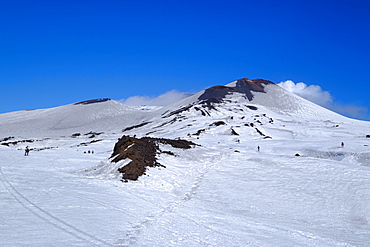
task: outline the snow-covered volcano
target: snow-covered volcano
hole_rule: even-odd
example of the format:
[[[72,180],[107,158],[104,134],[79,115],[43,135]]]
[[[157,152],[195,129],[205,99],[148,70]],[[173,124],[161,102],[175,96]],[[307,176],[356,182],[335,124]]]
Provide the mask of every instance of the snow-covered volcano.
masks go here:
[[[137,124],[137,128],[129,128],[124,134],[138,134],[156,137],[172,137],[183,138],[191,136],[198,136],[202,133],[211,133],[211,135],[229,133],[235,134],[239,133],[245,138],[281,138],[282,135],[291,138],[301,134],[308,134],[311,125],[320,125],[325,128],[338,127],[340,123],[352,123],[356,122],[315,104],[291,93],[269,81],[259,79],[251,80],[245,78],[230,83],[225,86],[215,86],[200,92],[160,110],[154,118],[141,126]],[[292,128],[289,123],[295,124]],[[301,125],[297,128],[296,124]]]
[[[269,81],[242,79],[223,86],[212,87],[166,107],[152,111],[131,108],[112,100],[97,100],[47,109],[0,114],[0,246],[368,246],[370,233],[370,137],[370,123],[346,118],[292,94]],[[123,172],[127,172],[126,165],[144,163],[150,160],[161,165],[145,168],[144,174],[135,181],[121,182]],[[24,148],[27,144],[31,149],[30,156],[24,156]],[[153,151],[147,158],[145,148]],[[147,147],[146,139],[151,145]]]
[[[108,99],[99,99],[80,102],[73,104],[47,109],[41,109],[12,112],[4,114],[0,114],[0,136],[18,136],[26,138],[67,136],[77,132],[87,132],[92,131],[97,132],[116,131],[122,129],[123,126],[141,121],[145,117],[139,111],[116,101]]]
[[[166,125],[165,120],[172,117],[172,122],[176,122],[173,116],[184,113],[184,117],[219,115],[225,117],[232,116],[231,112],[238,113],[245,111],[246,115],[257,113],[262,111],[285,115],[298,119],[321,119],[330,120],[343,119],[345,118],[291,93],[268,81],[259,79],[254,80],[242,79],[223,86],[217,86],[207,89],[164,108],[150,112],[127,106],[114,100],[106,99],[91,100],[53,108],[22,111],[0,114],[0,136],[18,136],[26,138],[67,136],[77,132],[101,132],[118,131],[131,126],[139,125],[146,122],[152,122],[151,128],[157,129],[155,125],[161,124]],[[227,108],[229,113],[223,112]],[[201,125],[203,118],[199,118]]]

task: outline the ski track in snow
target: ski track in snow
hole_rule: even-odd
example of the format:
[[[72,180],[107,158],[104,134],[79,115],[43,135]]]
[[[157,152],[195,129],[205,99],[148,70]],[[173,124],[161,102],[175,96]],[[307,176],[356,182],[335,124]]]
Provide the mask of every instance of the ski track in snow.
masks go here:
[[[201,184],[204,178],[210,169],[220,163],[220,156],[218,151],[214,153],[210,153],[206,154],[212,158],[206,157],[202,157],[206,160],[202,160],[207,166],[203,168],[201,172],[196,176],[193,183],[183,197],[176,201],[171,203],[167,206],[154,214],[146,217],[145,220],[133,226],[125,235],[126,237],[117,241],[118,246],[130,246],[135,245],[138,239],[143,233],[144,228],[148,229],[159,220],[169,214],[174,212],[179,206],[187,202],[193,198]],[[178,215],[181,217],[194,222],[194,223],[199,224],[199,223],[183,215]]]
[[[7,190],[16,200],[19,203],[25,208],[31,212],[32,214],[58,229],[71,235],[76,238],[84,241],[92,245],[96,245],[97,246],[102,244],[106,246],[111,246],[110,244],[82,230],[75,227],[38,206],[38,205],[34,203],[28,198],[18,191],[6,178],[0,167],[1,181],[4,186]]]

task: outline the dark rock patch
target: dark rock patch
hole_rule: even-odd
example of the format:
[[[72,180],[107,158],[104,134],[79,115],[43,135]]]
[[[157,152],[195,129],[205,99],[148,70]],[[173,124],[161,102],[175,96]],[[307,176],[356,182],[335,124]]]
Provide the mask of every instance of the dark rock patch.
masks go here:
[[[176,114],[178,114],[182,112],[187,111],[192,107],[192,105],[188,105],[188,106],[183,107],[177,110],[171,112],[166,115],[161,116],[164,118],[166,118],[172,116]]]
[[[112,99],[106,98],[101,98],[99,99],[95,99],[83,101],[76,103],[73,104],[76,105],[84,105],[96,103],[100,103],[105,102],[110,100]]]
[[[144,175],[147,168],[148,167],[164,166],[157,162],[156,154],[161,153],[169,154],[170,155],[175,155],[169,151],[161,151],[159,147],[159,143],[167,145],[170,145],[175,148],[189,149],[195,146],[196,144],[192,142],[185,140],[180,140],[182,139],[175,140],[159,138],[152,138],[148,137],[138,138],[127,136],[122,136],[115,145],[111,156],[112,162],[116,163],[127,158],[131,160],[128,164],[118,169],[119,172],[122,173],[122,177],[123,181],[130,180],[136,180],[142,175]]]
[[[175,117],[169,121],[165,122],[158,126],[154,127],[155,128],[160,128],[165,126],[168,125],[175,123],[175,122],[179,120],[179,121],[182,121],[178,119],[180,119],[181,118]]]
[[[152,131],[145,134],[147,136],[152,134],[156,132],[157,131]]]
[[[267,136],[261,132],[258,128],[255,128],[258,133],[262,136]]]
[[[9,140],[15,138],[13,137],[6,137],[1,139],[0,138],[0,142],[5,142]]]
[[[209,112],[205,110],[201,109],[198,107],[194,107],[195,110],[200,111],[203,116],[211,116]]]
[[[83,135],[90,135],[89,138],[94,138],[99,135],[103,134],[105,132],[96,132],[90,131],[90,132]]]
[[[102,141],[102,139],[98,140],[93,140],[89,142],[85,143],[87,142],[83,142],[78,145],[77,146],[77,147],[82,146],[88,146],[90,144]]]
[[[103,134],[105,132],[96,132],[90,131],[90,132],[83,135],[87,135],[97,135],[95,136]]]
[[[142,127],[150,123],[151,122],[143,122],[143,123],[136,125],[128,127],[122,130],[122,132],[128,131],[133,129]]]
[[[52,149],[57,148],[59,147],[45,147],[41,148],[33,148],[29,150],[36,151],[40,151]]]
[[[231,133],[232,135],[236,135],[239,136],[239,134],[233,129],[231,129]]]
[[[227,95],[231,93],[238,92],[244,94],[250,102],[253,98],[252,91],[257,92],[261,92],[265,93],[264,89],[264,85],[271,84],[275,84],[267,80],[257,79],[252,80],[245,78],[236,81],[236,86],[234,87],[220,86],[216,86],[206,89],[202,95],[197,99],[210,103],[221,103],[225,97]]]
[[[81,134],[81,133],[75,133],[70,136],[74,138],[82,135]]]
[[[215,122],[209,125],[210,126],[216,126],[217,127],[218,126],[225,125],[227,124],[223,121],[219,121]]]
[[[221,103],[223,98],[225,98],[226,95],[233,92],[237,92],[235,88],[231,87],[223,86],[215,86],[205,90],[205,92],[197,99],[206,101],[208,103]]]
[[[192,135],[198,136],[203,132],[205,132],[205,129],[201,129],[199,130],[194,134]]]
[[[32,143],[36,141],[32,139],[28,139],[30,140],[22,140],[18,141],[6,142],[0,144],[6,146],[10,147],[8,146],[12,145],[14,146],[20,143]]]
[[[366,135],[366,138],[370,138],[370,135]]]

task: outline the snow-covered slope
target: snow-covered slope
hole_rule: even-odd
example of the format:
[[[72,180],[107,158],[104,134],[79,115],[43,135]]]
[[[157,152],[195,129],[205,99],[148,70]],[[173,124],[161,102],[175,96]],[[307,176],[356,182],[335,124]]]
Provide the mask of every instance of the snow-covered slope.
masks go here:
[[[113,100],[108,100],[102,101],[96,100],[88,103],[84,102],[47,109],[28,110],[8,113],[4,114],[0,114],[0,136],[20,136],[25,138],[46,137],[68,136],[78,132],[90,132],[88,131],[99,132],[114,131],[121,130],[124,126],[141,121],[147,117],[148,113],[145,114],[135,109]]]
[[[368,246],[370,233],[370,137],[370,123],[345,118],[294,95],[267,81],[243,79],[226,85],[208,89],[165,108],[152,112],[133,109],[113,101],[64,106],[50,109],[0,114],[0,246],[7,246]],[[161,166],[149,168],[137,181],[121,182],[121,174],[116,170],[129,163],[130,158],[113,164],[110,158],[114,144],[121,135],[189,140],[199,145],[190,149],[177,149],[169,145],[159,144],[162,152],[156,156]],[[32,149],[29,156],[23,156],[26,144]],[[32,142],[26,142],[25,137],[37,138]],[[81,135],[70,136],[78,131]],[[84,152],[93,150],[94,154]],[[2,139],[11,136],[15,138]]]
[[[123,133],[130,135],[137,134],[156,137],[175,137],[179,138],[196,137],[209,133],[211,137],[230,133],[239,134],[247,139],[280,138],[293,138],[299,135],[307,136],[314,135],[337,135],[344,124],[349,126],[356,125],[368,125],[366,122],[349,119],[297,96],[268,81],[258,80],[241,79],[224,86],[217,86],[198,93],[169,106],[157,112],[158,116],[152,120],[140,130],[136,128]],[[311,132],[311,128],[322,128],[317,132]],[[239,82],[245,84],[238,87]]]

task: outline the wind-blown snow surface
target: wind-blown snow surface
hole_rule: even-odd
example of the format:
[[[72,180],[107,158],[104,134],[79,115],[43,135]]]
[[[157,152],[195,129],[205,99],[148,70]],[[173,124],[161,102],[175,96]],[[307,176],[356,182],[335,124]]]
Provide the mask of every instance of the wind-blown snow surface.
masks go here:
[[[0,145],[0,246],[370,246],[370,139],[364,137],[370,133],[370,123],[347,119],[297,98],[300,108],[295,107],[289,112],[282,106],[259,102],[259,97],[250,102],[236,94],[224,105],[216,105],[216,109],[203,108],[197,104],[185,111],[170,115],[170,107],[161,111],[160,117],[152,119],[146,113],[133,115],[149,124],[123,133],[171,138],[186,138],[201,145],[189,150],[178,150],[165,145],[161,146],[162,150],[172,151],[176,156],[161,154],[158,161],[167,168],[151,168],[138,181],[120,182],[117,168],[125,163],[111,164],[108,159],[115,143],[122,133],[112,130],[93,138],[85,132],[102,130],[67,125],[61,135],[47,139],[42,130],[26,137],[39,140],[32,143],[21,143],[8,147]],[[23,151],[26,144],[41,151],[32,150],[29,156],[24,156]],[[193,101],[186,99],[175,106],[185,105]],[[8,126],[6,122],[0,114],[1,126]],[[313,112],[306,117],[302,117],[307,109]],[[80,136],[71,137],[77,130],[82,132]],[[122,129],[135,121],[122,123]],[[95,154],[83,154],[88,150],[94,150]],[[240,135],[232,135],[231,128]],[[221,120],[224,124],[214,125]],[[6,137],[2,131],[0,138]],[[343,140],[345,147],[339,146]],[[257,146],[262,147],[258,153]]]

